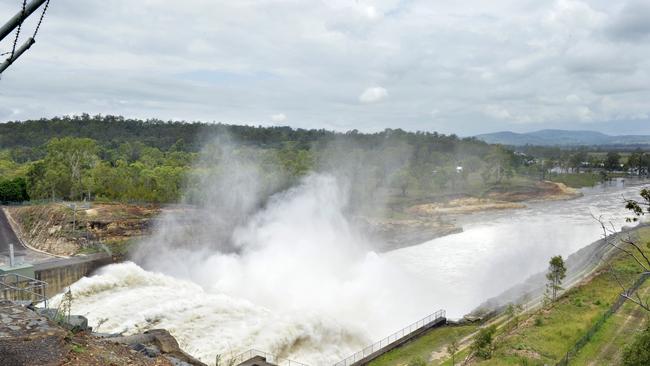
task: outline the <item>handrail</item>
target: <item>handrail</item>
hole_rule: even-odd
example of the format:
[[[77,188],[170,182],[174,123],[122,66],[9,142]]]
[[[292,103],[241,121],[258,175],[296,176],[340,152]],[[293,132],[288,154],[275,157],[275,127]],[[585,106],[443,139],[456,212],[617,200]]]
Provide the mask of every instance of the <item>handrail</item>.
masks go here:
[[[26,294],[30,301],[43,302],[46,309],[47,307],[47,300],[46,291],[48,284],[46,282],[25,276],[15,273],[6,273],[0,275],[0,295],[7,300],[19,300],[9,298],[8,293]]]
[[[385,338],[366,347],[343,360],[336,363],[334,366],[349,366],[380,350],[396,341],[401,339],[437,321],[446,317],[446,313],[445,310],[440,310],[398,331]]]
[[[411,334],[443,319],[446,317],[446,310],[440,310],[406,327],[377,342],[370,345],[341,361],[336,363],[334,366],[350,366],[357,362],[391,344]],[[231,360],[233,365],[238,365],[257,356],[265,358],[266,362],[279,366],[308,366],[303,363],[278,357],[270,353],[254,349],[251,349],[236,356]]]
[[[238,365],[257,356],[265,358],[266,362],[279,366],[307,366],[306,364],[291,360],[278,357],[270,353],[254,349],[252,349],[247,351],[240,354],[233,359],[235,362],[232,364]]]

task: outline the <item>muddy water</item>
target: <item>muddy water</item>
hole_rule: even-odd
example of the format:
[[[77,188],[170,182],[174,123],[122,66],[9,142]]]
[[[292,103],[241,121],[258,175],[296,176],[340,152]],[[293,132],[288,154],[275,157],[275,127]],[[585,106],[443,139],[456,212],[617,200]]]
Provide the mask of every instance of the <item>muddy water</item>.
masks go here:
[[[573,200],[531,203],[524,209],[478,213],[460,218],[459,223],[463,226],[464,232],[430,241],[417,246],[400,249],[387,253],[387,257],[417,277],[427,279],[440,307],[445,308],[450,316],[459,317],[470,311],[484,300],[496,295],[534,274],[546,269],[549,258],[554,255],[566,256],[599,239],[602,235],[601,229],[591,215],[600,216],[618,226],[627,225],[624,218],[630,215],[624,208],[623,197],[637,197],[641,182],[617,180],[594,188],[582,189],[584,196]]]

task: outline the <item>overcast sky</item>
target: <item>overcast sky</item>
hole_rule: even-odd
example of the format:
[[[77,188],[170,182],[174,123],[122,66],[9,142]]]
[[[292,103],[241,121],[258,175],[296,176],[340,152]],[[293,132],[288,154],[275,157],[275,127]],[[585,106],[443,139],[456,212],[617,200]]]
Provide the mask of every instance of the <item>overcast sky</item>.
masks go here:
[[[105,0],[99,1],[53,0],[35,45],[0,79],[0,122],[81,113],[119,114],[130,117],[210,121],[346,130],[377,131],[388,127],[469,135],[500,130],[527,131],[545,128],[588,129],[614,133],[650,133],[650,0],[611,1],[533,0],[448,1],[438,0],[223,0]],[[2,22],[18,11],[22,0],[1,0],[0,18]],[[37,16],[33,16],[22,34],[31,34]],[[0,52],[10,51],[11,39],[0,42]]]

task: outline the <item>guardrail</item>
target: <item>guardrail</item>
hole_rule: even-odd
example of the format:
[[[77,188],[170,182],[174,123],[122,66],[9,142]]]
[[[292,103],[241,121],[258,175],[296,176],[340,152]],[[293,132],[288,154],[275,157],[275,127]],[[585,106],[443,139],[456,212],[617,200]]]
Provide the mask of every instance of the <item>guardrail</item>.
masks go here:
[[[0,295],[3,299],[15,301],[31,301],[31,303],[43,303],[45,308],[47,308],[47,299],[46,292],[48,284],[46,282],[14,273],[0,274]]]
[[[258,356],[263,357],[268,363],[273,364],[279,366],[307,366],[306,364],[291,360],[278,357],[270,353],[254,349],[251,349],[235,357],[232,364],[238,365],[246,361]]]
[[[391,344],[404,338],[419,330],[439,321],[445,318],[446,314],[445,310],[440,310],[408,326],[373,344],[366,347],[362,350],[335,364],[334,366],[350,366],[359,361],[386,347]]]

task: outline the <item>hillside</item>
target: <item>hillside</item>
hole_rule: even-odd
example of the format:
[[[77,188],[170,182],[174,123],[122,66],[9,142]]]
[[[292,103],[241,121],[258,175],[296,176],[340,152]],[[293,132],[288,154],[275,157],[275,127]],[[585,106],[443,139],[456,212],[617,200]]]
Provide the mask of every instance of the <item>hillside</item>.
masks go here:
[[[476,138],[491,144],[499,144],[517,146],[528,145],[551,146],[593,146],[646,145],[650,144],[650,136],[638,135],[625,135],[617,136],[607,135],[599,132],[591,131],[546,130],[525,133],[517,133],[508,131],[477,135]]]
[[[545,302],[539,307],[523,301],[499,315],[480,324],[465,321],[434,329],[424,336],[392,351],[371,362],[370,366],[424,365],[452,365],[451,358],[446,348],[451,339],[460,342],[460,350],[455,356],[455,364],[472,365],[554,365],[568,357],[568,365],[611,365],[620,364],[625,347],[633,342],[636,336],[641,333],[648,323],[647,313],[630,301],[625,302],[618,308],[621,289],[619,281],[629,288],[635,283],[640,284],[639,293],[643,299],[650,293],[650,282],[642,280],[643,272],[633,259],[621,252],[614,252],[607,264],[601,264],[593,273],[564,292],[556,302]],[[485,329],[495,326],[491,351],[487,357],[468,356],[473,339],[478,329]],[[650,227],[640,227],[628,233],[636,240],[647,243],[650,239]]]

